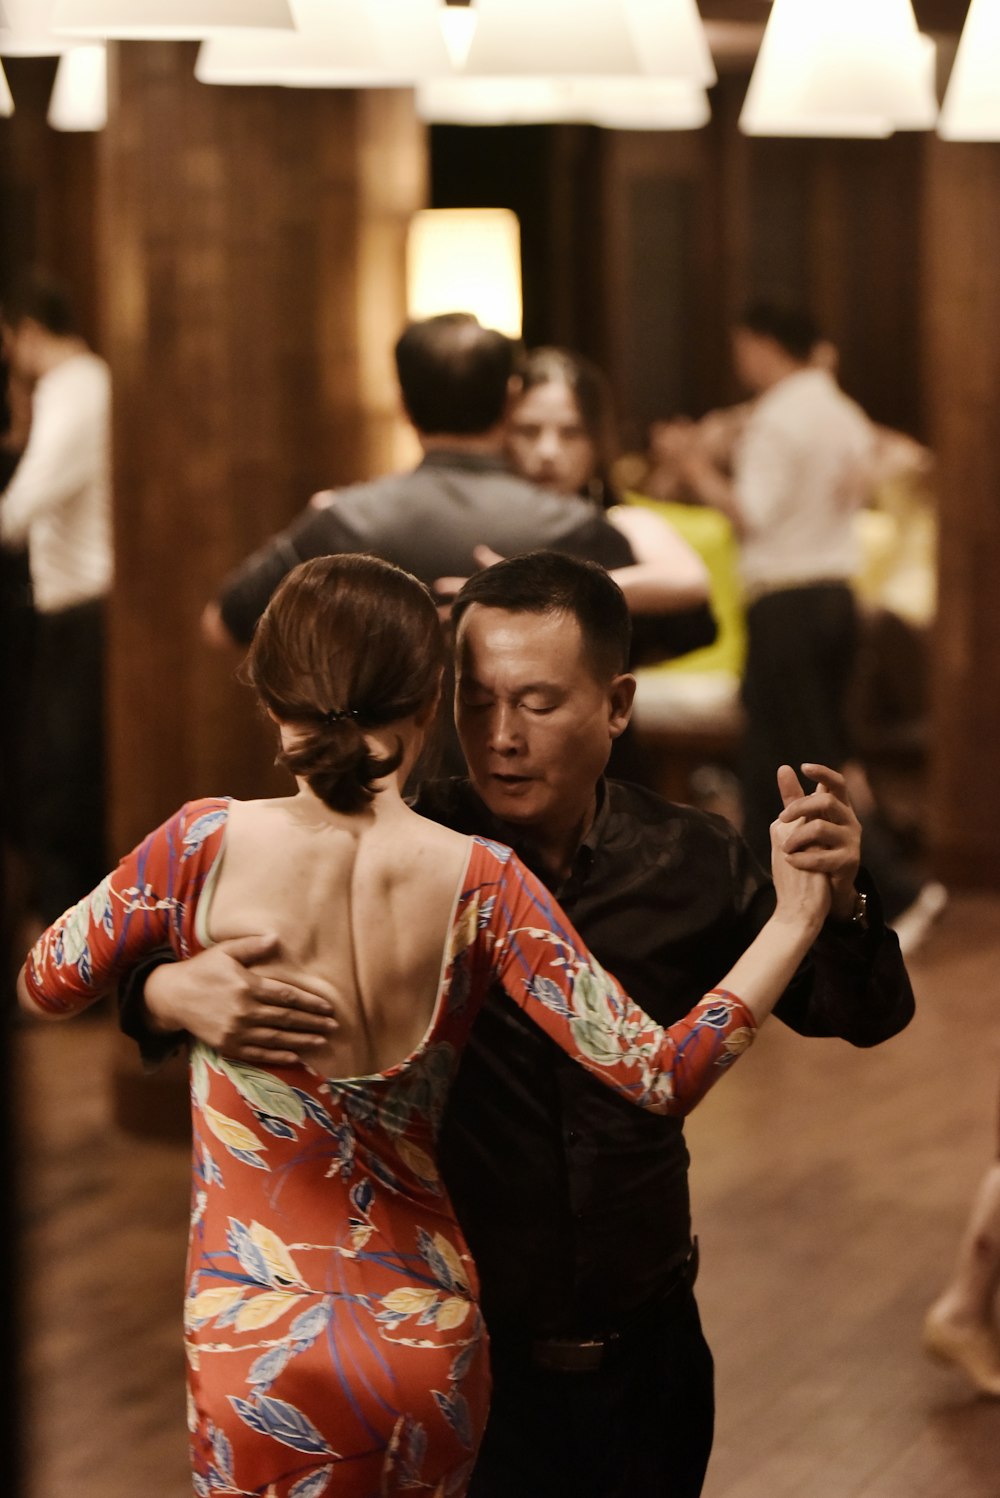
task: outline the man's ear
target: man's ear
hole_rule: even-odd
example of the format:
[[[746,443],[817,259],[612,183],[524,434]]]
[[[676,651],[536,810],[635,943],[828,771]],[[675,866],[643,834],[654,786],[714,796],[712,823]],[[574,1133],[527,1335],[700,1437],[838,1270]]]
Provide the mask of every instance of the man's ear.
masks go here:
[[[523,394],[524,386],[522,376],[513,373],[508,379],[506,393],[504,417],[505,422],[510,417],[512,410]]]
[[[613,678],[609,688],[609,700],[610,706],[609,729],[613,738],[619,737],[624,731],[631,717],[637,685],[635,676],[629,673],[623,673]]]

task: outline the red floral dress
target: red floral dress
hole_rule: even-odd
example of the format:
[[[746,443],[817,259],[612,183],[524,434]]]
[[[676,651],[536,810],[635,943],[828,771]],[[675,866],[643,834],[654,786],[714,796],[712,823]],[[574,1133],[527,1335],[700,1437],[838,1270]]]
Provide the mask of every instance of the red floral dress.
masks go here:
[[[406,1061],[372,1076],[325,1080],[304,1067],[267,1070],[229,1061],[200,1043],[192,1050],[193,1182],[185,1319],[195,1494],[291,1498],[374,1498],[394,1494],[461,1495],[465,1490],[487,1413],[489,1385],[487,1341],[477,1302],[476,1275],[435,1164],[435,1140],[445,1097],[471,1024],[490,984],[497,981],[568,1054],[641,1106],[667,1114],[688,1112],[753,1037],[755,1021],[737,997],[710,993],[683,1022],[664,1031],[639,1010],[594,960],[544,888],[504,846],[473,838],[451,921],[434,1014],[422,1042]],[[145,953],[168,943],[181,958],[203,947],[208,900],[198,903],[223,844],[229,803],[211,799],[187,804],[42,937],[26,964],[30,992],[41,1008],[69,1014],[85,1007]]]

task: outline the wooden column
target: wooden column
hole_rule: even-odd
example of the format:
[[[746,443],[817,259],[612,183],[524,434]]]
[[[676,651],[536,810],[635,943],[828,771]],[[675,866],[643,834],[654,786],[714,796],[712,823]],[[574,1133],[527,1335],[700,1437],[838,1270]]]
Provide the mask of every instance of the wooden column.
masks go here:
[[[929,832],[938,875],[953,886],[1000,888],[1000,520],[1000,335],[1000,145],[944,143],[930,138],[927,144],[924,310],[926,388],[931,444],[939,458],[940,528],[940,601],[934,636]]]
[[[208,87],[194,81],[195,46],[161,44],[121,44],[113,60],[109,127],[102,141],[100,212],[103,340],[113,371],[116,564],[109,663],[110,835],[117,856],[190,797],[221,792],[250,797],[270,785],[273,742],[246,690],[233,681],[234,661],[215,654],[199,639],[199,615],[228,570],[303,507],[312,492],[396,467],[402,442],[390,348],[404,320],[404,236],[409,214],[425,202],[425,143],[408,94]],[[146,1086],[118,1076],[119,1112],[135,1124],[153,1124],[160,1106]]]

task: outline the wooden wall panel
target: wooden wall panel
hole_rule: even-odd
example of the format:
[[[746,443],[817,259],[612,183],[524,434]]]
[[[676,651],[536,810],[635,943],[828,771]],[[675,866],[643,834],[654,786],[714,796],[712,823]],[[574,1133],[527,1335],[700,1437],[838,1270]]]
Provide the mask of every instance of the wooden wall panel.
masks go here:
[[[752,298],[782,296],[806,302],[841,350],[843,383],[877,419],[920,435],[925,426],[919,345],[921,140],[904,134],[885,142],[749,139],[736,128],[748,78],[727,73],[711,93],[713,121],[699,132],[609,135],[602,154],[605,208],[599,225],[603,248],[604,359],[621,396],[630,441],[652,415],[668,415],[679,406],[694,415],[740,396],[730,367],[729,328],[742,306]],[[680,336],[660,340],[660,362],[636,359],[635,328],[669,322]],[[672,241],[662,198],[670,186],[683,191],[686,207],[673,215]]]
[[[194,46],[121,44],[112,71],[112,114],[102,145],[102,274],[106,338],[115,379],[116,584],[113,602],[110,685],[112,838],[116,850],[127,846],[187,797],[220,791],[252,795],[264,782],[272,748],[246,692],[232,683],[233,662],[215,656],[199,642],[198,615],[228,569],[296,513],[314,491],[395,467],[400,445],[390,345],[404,318],[403,249],[406,221],[425,198],[424,141],[408,96],[356,95],[347,92],[203,87],[193,79]]]
[[[926,251],[925,347],[932,443],[939,459],[940,529],[940,600],[935,632],[931,749],[930,831],[938,873],[953,885],[1000,887],[1000,779],[996,768],[1000,739],[1000,442],[997,435],[1000,385],[1000,146],[947,144],[931,139],[927,144],[927,187],[924,223]]]

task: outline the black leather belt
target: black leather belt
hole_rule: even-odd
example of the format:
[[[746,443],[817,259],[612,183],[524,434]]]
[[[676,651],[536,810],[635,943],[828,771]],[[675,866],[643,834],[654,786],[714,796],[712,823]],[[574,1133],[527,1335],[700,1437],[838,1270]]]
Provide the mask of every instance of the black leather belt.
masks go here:
[[[689,1255],[675,1270],[668,1285],[653,1304],[634,1316],[618,1330],[588,1338],[545,1338],[530,1342],[530,1360],[537,1367],[552,1372],[575,1373],[595,1372],[611,1361],[624,1344],[628,1344],[633,1336],[644,1328],[650,1313],[666,1303],[682,1287],[692,1287],[697,1279],[699,1256],[698,1241],[695,1237]]]

